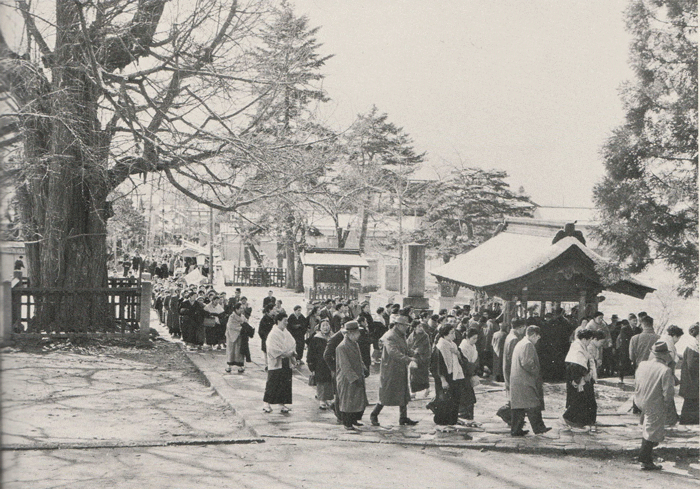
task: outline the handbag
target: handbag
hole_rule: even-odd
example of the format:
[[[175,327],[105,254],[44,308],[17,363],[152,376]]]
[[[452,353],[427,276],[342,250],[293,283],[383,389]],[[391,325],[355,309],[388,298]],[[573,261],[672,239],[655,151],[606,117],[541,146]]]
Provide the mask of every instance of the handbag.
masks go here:
[[[315,372],[311,372],[308,379],[308,385],[311,386],[316,386],[317,384],[315,374]]]
[[[214,317],[205,317],[203,320],[203,326],[206,327],[214,327],[216,324],[216,318]]]

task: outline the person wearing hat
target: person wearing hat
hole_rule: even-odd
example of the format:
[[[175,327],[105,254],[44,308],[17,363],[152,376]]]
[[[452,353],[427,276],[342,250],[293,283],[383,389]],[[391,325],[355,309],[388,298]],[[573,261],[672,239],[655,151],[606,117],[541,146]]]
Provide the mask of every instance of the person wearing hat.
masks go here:
[[[411,320],[405,316],[394,316],[393,327],[381,338],[382,352],[380,371],[379,401],[371,413],[370,420],[373,426],[380,426],[378,416],[385,405],[390,406],[399,406],[400,413],[399,424],[412,426],[418,422],[411,419],[407,416],[407,406],[410,400],[407,366],[417,363],[407,345],[406,335]]]
[[[661,340],[655,342],[650,350],[651,358],[640,363],[635,374],[635,390],[634,401],[636,406],[641,410],[640,423],[643,427],[641,448],[639,458],[642,470],[660,470],[662,467],[653,463],[653,448],[665,439],[665,428],[668,404],[673,402],[674,390],[673,375],[668,365],[672,360],[671,354],[665,341]]]
[[[362,426],[361,419],[365,409],[369,404],[366,394],[365,379],[369,372],[363,361],[358,342],[361,333],[357,321],[351,320],[344,325],[345,335],[343,341],[336,347],[336,368],[337,400],[338,406],[345,429],[349,431],[355,431],[357,426]]]

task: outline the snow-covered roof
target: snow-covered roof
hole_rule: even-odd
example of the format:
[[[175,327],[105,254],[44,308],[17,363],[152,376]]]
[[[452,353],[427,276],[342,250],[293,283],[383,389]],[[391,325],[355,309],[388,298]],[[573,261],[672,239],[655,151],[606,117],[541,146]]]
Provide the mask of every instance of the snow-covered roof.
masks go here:
[[[552,245],[552,236],[521,234],[506,231],[500,233],[474,249],[457,257],[448,263],[430,272],[434,276],[456,282],[474,289],[494,289],[500,284],[521,278],[543,268],[569,250],[575,248],[584,254],[594,264],[607,262],[606,258],[602,257],[573,237],[566,237]],[[633,278],[628,277],[607,289],[633,295],[643,295],[655,289],[646,286]]]

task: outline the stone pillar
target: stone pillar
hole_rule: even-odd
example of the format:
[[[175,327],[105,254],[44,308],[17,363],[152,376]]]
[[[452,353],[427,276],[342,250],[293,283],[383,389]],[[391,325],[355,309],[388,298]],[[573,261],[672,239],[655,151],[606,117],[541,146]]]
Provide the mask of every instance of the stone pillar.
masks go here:
[[[425,295],[425,246],[417,243],[405,244],[403,249],[404,263],[403,280],[402,289],[406,295],[403,300],[403,307],[410,306],[419,309],[425,309],[429,308],[429,302]]]
[[[367,260],[369,267],[365,269],[360,269],[362,290],[365,292],[376,291],[379,285],[379,277],[378,260],[375,258],[367,258]]]
[[[11,341],[12,329],[12,290],[10,281],[3,281],[0,285],[0,344],[4,344]]]
[[[151,291],[152,285],[150,281],[141,281],[141,294],[139,314],[139,331],[143,338],[149,338],[150,332]]]
[[[384,288],[388,291],[393,291],[398,292],[400,287],[399,280],[399,265],[389,264],[385,264],[385,284]]]

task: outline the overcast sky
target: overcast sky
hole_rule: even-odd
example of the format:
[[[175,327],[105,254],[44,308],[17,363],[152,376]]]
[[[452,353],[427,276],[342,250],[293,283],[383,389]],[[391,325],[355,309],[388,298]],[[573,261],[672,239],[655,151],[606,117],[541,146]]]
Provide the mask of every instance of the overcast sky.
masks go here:
[[[322,26],[317,38],[323,45],[321,53],[336,55],[326,64],[324,86],[332,100],[323,110],[324,119],[337,130],[347,127],[358,113],[366,113],[374,104],[413,137],[416,150],[426,151],[430,167],[458,164],[506,170],[515,189],[522,185],[537,203],[544,205],[590,206],[592,187],[604,175],[599,149],[612,129],[623,121],[624,116],[618,92],[621,83],[633,76],[628,64],[629,35],[624,28],[623,12],[628,0],[442,0],[434,3],[423,0],[294,0],[295,12],[309,16],[311,26]]]

